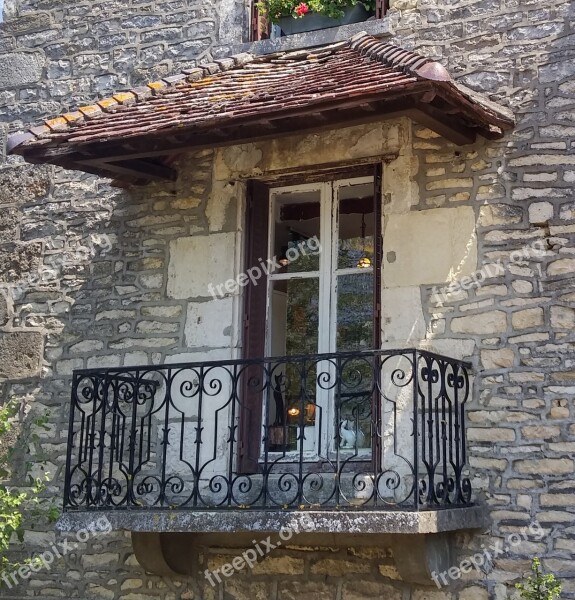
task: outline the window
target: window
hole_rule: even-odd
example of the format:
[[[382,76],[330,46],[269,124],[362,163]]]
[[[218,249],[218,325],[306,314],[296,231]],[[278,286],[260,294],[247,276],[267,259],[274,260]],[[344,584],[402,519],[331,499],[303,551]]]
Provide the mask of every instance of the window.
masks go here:
[[[330,181],[275,187],[254,183],[247,218],[247,263],[254,266],[266,259],[270,267],[266,276],[247,288],[244,351],[245,358],[278,357],[355,352],[379,347],[378,301],[380,237],[379,176],[341,177]],[[311,459],[315,456],[328,454],[336,438],[334,428],[340,427],[342,421],[354,420],[357,439],[356,450],[360,448],[364,459],[369,455],[371,443],[370,420],[371,408],[362,412],[360,404],[371,403],[371,396],[360,388],[351,393],[339,395],[340,408],[336,419],[334,409],[336,389],[325,389],[316,382],[318,372],[329,372],[330,365],[323,360],[302,379],[297,361],[281,360],[273,372],[277,382],[276,401],[267,412],[262,410],[262,395],[245,390],[249,416],[244,415],[240,428],[240,439],[250,436],[251,468],[257,463],[259,433],[265,424],[270,435],[268,451],[304,453]]]

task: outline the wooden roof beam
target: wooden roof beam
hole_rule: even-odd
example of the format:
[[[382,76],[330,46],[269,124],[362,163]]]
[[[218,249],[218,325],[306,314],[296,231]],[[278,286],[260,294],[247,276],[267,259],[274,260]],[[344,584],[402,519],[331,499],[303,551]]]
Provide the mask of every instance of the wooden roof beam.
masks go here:
[[[422,125],[440,134],[441,136],[457,145],[464,145],[473,143],[476,140],[477,134],[476,130],[470,128],[463,124],[461,120],[454,116],[446,115],[442,112],[428,104],[421,103],[414,109],[406,111],[406,115]]]
[[[113,161],[108,161],[101,159],[88,159],[76,161],[78,164],[89,165],[114,173],[116,177],[119,175],[126,175],[150,181],[175,181],[177,178],[177,171],[171,168],[152,161],[137,159],[132,159]]]

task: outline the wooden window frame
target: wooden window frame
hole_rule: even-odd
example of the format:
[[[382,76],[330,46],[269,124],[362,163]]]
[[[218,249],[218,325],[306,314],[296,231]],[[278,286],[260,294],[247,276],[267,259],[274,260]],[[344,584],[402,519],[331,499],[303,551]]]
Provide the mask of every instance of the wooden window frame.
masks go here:
[[[261,452],[262,411],[262,394],[247,383],[252,376],[257,377],[262,374],[258,366],[247,368],[243,378],[239,419],[238,448],[238,473],[258,473]],[[270,189],[278,186],[276,182],[272,183],[253,180],[248,183],[245,224],[245,271],[260,264],[259,259],[268,259],[269,243],[269,211]],[[382,162],[353,169],[339,169],[328,174],[321,180],[326,182],[335,180],[358,177],[358,173],[373,175],[374,191],[374,217],[375,221],[373,318],[374,324],[373,349],[381,348],[381,277],[382,253]],[[245,360],[266,358],[266,337],[268,290],[268,280],[265,276],[258,280],[258,285],[248,284],[245,289],[242,340],[242,356]],[[289,178],[290,184],[296,184],[318,179],[318,173],[314,172],[309,178],[301,174]],[[373,461],[379,460],[380,448],[373,446],[372,451]],[[380,407],[374,401],[375,418],[379,418]]]

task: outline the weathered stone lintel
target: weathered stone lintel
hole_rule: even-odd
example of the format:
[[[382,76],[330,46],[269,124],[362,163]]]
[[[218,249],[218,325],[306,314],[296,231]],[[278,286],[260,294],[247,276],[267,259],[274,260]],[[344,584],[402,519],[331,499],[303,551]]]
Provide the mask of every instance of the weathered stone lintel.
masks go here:
[[[212,51],[214,58],[224,58],[230,55],[240,54],[245,52],[255,55],[261,55],[307,48],[345,41],[357,33],[364,31],[375,37],[390,37],[393,33],[389,18],[384,18],[330,28],[291,35],[279,38],[246,43],[235,45],[226,45],[216,46]]]

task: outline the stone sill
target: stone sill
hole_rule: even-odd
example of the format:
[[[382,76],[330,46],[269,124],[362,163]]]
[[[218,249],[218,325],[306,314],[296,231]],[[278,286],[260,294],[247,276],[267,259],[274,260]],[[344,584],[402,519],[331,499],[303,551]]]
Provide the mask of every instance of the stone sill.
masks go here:
[[[381,19],[374,19],[358,23],[286,36],[276,39],[271,39],[235,45],[225,45],[215,46],[212,50],[212,56],[216,59],[245,52],[255,55],[261,55],[279,52],[291,51],[345,41],[357,33],[364,31],[373,36],[379,38],[392,36],[393,33],[389,17],[385,17]]]
[[[61,516],[56,525],[56,529],[62,532],[73,532],[88,528],[99,518],[106,517],[114,530],[125,530],[135,532],[178,533],[210,533],[277,532],[283,527],[298,528],[309,533],[361,534],[431,534],[469,529],[478,529],[487,526],[487,511],[482,505],[468,507],[416,512],[412,511],[342,510],[271,511],[241,510],[195,511],[191,510],[163,511],[151,509],[96,511],[68,511]]]

